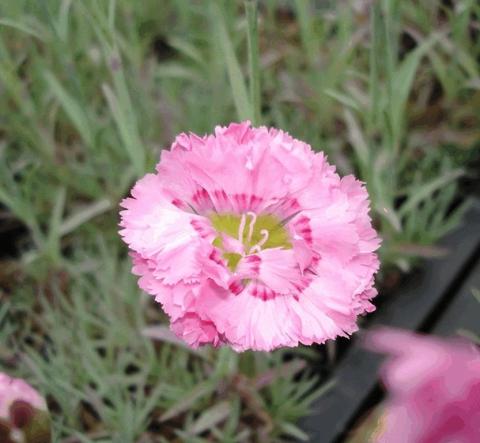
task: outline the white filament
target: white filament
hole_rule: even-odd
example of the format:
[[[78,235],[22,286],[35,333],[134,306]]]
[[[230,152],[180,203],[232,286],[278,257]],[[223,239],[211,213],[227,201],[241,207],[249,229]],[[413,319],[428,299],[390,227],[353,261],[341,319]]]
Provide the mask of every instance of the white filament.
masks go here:
[[[246,220],[246,215],[244,214],[242,214],[238,232],[238,239],[243,245],[243,236],[245,228]]]
[[[262,229],[260,232],[261,236],[262,234],[262,239],[255,245],[251,248],[249,252],[250,254],[253,253],[257,252],[257,253],[261,251],[261,247],[268,241],[269,235],[269,231],[265,229]]]
[[[238,238],[239,242],[243,244],[245,227],[246,227],[247,215],[251,217],[248,230],[247,243],[251,242],[253,235],[254,228],[257,220],[257,215],[253,212],[247,212],[246,214],[242,214],[238,230]],[[249,254],[261,251],[262,246],[268,241],[269,235],[269,231],[265,229],[261,229],[260,233],[262,237],[260,241],[256,244],[250,248]]]
[[[248,243],[250,243],[252,238],[254,228],[257,218],[256,214],[253,212],[247,212],[247,215],[250,215],[252,218],[249,225],[248,240],[247,238]]]

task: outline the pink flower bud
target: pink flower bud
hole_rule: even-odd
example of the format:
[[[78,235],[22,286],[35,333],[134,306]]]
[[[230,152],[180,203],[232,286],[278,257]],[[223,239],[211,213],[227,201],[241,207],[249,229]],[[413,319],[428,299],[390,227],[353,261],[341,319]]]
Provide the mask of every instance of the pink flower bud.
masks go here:
[[[15,443],[19,442],[28,443],[49,443],[51,439],[50,419],[45,401],[40,394],[23,380],[12,378],[5,374],[0,373],[0,442],[5,443]]]

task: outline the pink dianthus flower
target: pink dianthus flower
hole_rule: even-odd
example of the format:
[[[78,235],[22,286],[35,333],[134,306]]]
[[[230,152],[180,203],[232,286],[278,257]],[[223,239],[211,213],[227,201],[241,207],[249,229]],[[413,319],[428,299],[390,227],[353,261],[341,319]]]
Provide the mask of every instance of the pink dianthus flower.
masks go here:
[[[0,373],[0,442],[13,443],[17,441],[21,441],[27,443],[47,443],[51,441],[50,420],[46,403],[42,396],[22,379],[13,378],[3,373]]]
[[[377,443],[475,443],[480,442],[480,353],[473,345],[463,341],[451,339],[446,340],[390,329],[381,329],[367,335],[367,346],[373,350],[389,354],[390,357],[382,369],[382,379],[388,391],[388,396],[384,408],[385,412],[380,427],[377,431]]]
[[[352,176],[340,178],[322,153],[314,153],[310,146],[277,129],[264,127],[252,128],[248,122],[215,128],[215,134],[202,137],[192,134],[179,134],[169,151],[163,151],[155,174],[148,174],[137,182],[129,197],[122,202],[121,235],[130,248],[134,263],[133,272],[140,276],[139,286],[161,304],[171,320],[171,329],[193,347],[209,343],[214,345],[227,344],[237,350],[269,350],[283,346],[318,343],[355,332],[357,315],[375,310],[370,301],[376,294],[373,283],[379,264],[375,252],[380,243],[370,219],[368,194],[364,186]]]

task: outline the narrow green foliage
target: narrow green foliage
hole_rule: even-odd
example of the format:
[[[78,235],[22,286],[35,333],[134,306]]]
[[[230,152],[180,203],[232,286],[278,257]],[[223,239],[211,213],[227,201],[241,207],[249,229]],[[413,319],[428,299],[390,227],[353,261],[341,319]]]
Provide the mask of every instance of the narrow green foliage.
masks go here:
[[[257,0],[245,0],[245,8],[248,27],[248,31],[247,35],[248,39],[248,51],[249,73],[250,102],[252,108],[250,113],[253,125],[258,126],[261,122],[261,99],[259,53],[258,31]]]
[[[220,44],[225,65],[227,69],[229,79],[232,93],[238,117],[241,121],[250,118],[252,106],[249,99],[245,82],[236,54],[233,44],[226,26],[223,10],[221,6],[221,2],[211,0],[211,7],[214,27]]]

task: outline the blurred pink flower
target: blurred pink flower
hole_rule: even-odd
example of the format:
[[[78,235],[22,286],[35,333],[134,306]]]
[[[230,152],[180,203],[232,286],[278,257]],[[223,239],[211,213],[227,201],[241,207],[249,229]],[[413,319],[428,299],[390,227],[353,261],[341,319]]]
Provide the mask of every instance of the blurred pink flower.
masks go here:
[[[132,251],[134,273],[140,276],[139,286],[161,303],[172,322],[172,330],[193,347],[208,343],[215,345],[228,344],[236,350],[269,350],[282,346],[318,343],[355,332],[357,315],[375,310],[370,301],[375,295],[374,277],[379,265],[375,251],[379,245],[379,239],[371,224],[368,195],[364,186],[352,176],[340,178],[322,153],[314,153],[308,145],[277,129],[263,127],[251,128],[249,122],[215,128],[215,134],[202,137],[192,134],[179,134],[169,151],[163,150],[156,174],[148,174],[136,183],[129,197],[122,202],[121,235]]]
[[[29,404],[35,409],[47,411],[47,407],[45,401],[36,390],[21,379],[16,378],[12,378],[5,374],[0,373],[0,418],[3,419],[8,420],[10,416],[10,409],[13,403],[17,401],[21,401]]]
[[[50,443],[52,439],[50,418],[45,401],[38,392],[21,379],[12,378],[5,374],[0,373],[0,443],[13,443],[17,442],[30,443]]]
[[[385,328],[369,333],[366,342],[369,349],[389,354],[389,358],[382,368],[382,378],[389,394],[386,401],[384,418],[377,443],[480,443],[480,354],[478,349],[466,342],[454,339],[446,340]]]

